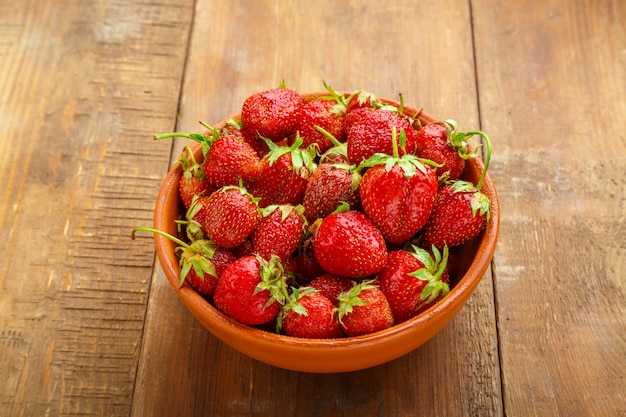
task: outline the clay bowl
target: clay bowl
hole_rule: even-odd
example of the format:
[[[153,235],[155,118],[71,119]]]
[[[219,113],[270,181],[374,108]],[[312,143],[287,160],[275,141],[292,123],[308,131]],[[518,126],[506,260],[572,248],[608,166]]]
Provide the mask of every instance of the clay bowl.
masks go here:
[[[338,339],[303,339],[280,335],[241,324],[220,312],[185,283],[179,288],[179,263],[174,251],[176,244],[161,236],[155,234],[155,244],[158,258],[167,277],[174,290],[194,316],[215,336],[228,345],[246,355],[262,362],[281,368],[297,371],[320,373],[335,373],[365,369],[396,359],[418,348],[446,327],[466,303],[489,266],[495,250],[499,231],[499,203],[493,182],[487,173],[482,190],[491,200],[491,217],[486,229],[476,238],[462,246],[456,253],[460,261],[458,277],[448,295],[430,309],[411,319],[383,331],[363,336]],[[154,228],[176,235],[175,220],[181,216],[183,206],[178,194],[178,182],[182,172],[180,164],[176,163],[172,166],[163,183],[157,199],[154,217]],[[480,160],[473,158],[468,161],[463,178],[476,184],[484,166]],[[422,112],[419,117],[422,123],[434,122],[435,118]],[[417,114],[417,109],[405,105],[405,114]],[[234,114],[214,126],[220,128],[231,117],[237,118],[240,114]],[[310,99],[313,94],[303,95],[304,99]],[[383,100],[397,106],[397,101]],[[195,156],[202,156],[198,146]]]

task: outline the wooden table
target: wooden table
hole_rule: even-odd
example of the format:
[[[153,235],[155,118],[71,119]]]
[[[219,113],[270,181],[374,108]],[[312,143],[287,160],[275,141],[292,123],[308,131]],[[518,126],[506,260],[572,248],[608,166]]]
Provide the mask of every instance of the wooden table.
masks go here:
[[[66,0],[0,0],[0,355],[0,416],[279,416],[626,416],[626,132],[626,2],[617,0],[583,1],[364,1]],[[343,374],[305,374],[277,369],[240,355],[202,328],[175,295],[157,262],[152,239],[130,240],[131,228],[150,225],[159,184],[185,142],[152,141],[153,133],[201,130],[198,120],[213,123],[234,112],[250,93],[277,86],[281,80],[301,92],[321,89],[323,79],[338,90],[367,89],[391,98],[397,95],[439,117],[457,119],[462,130],[482,129],[495,142],[491,173],[499,191],[502,214],[500,241],[491,267],[468,304],[450,326],[424,346],[398,360],[371,369]]]

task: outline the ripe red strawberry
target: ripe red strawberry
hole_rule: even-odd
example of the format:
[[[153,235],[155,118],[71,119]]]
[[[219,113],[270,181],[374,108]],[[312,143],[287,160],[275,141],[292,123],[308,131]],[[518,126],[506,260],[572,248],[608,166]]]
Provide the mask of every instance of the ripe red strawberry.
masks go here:
[[[233,186],[227,186],[219,189],[208,197],[201,197],[199,201],[201,205],[198,216],[194,217],[201,225],[207,236],[217,244],[226,248],[233,248],[241,244],[252,234],[260,219],[259,209],[256,200],[243,187]]]
[[[354,110],[346,117],[353,121],[346,120],[347,150],[347,154],[349,159],[352,164],[358,164],[377,153],[392,155],[393,150],[392,139],[392,129],[395,127],[397,133],[404,129],[406,140],[405,144],[399,151],[400,155],[407,153],[414,153],[415,147],[416,133],[408,119],[396,113],[390,111],[378,109],[363,108]]]
[[[304,102],[301,96],[293,90],[286,88],[282,82],[280,87],[252,94],[243,103],[241,112],[242,122],[244,129],[252,134],[263,137],[275,142],[280,141],[290,136],[296,131],[301,115],[302,107]]]
[[[354,286],[350,290],[339,295],[339,305],[338,307],[339,321],[345,333],[349,336],[359,336],[383,330],[390,327],[394,324],[394,320],[389,303],[384,294],[372,281],[365,281]]]
[[[434,161],[440,165],[437,169],[437,173],[438,177],[448,180],[454,180],[459,178],[464,169],[466,159],[477,156],[477,153],[469,151],[467,140],[472,136],[479,132],[471,132],[465,133],[457,131],[457,123],[453,120],[447,120],[443,122],[430,123],[423,126],[417,133],[415,154],[420,157]]]
[[[325,273],[318,276],[307,285],[315,289],[325,296],[336,306],[339,302],[338,297],[340,294],[350,290],[353,286],[354,282],[347,278]]]
[[[250,133],[244,129],[241,120],[235,119],[228,119],[222,130],[222,135],[231,135],[238,136],[254,150],[259,158],[261,158],[270,151],[266,143],[262,139],[255,135]]]
[[[259,178],[261,167],[259,159],[255,151],[246,143],[238,137],[233,135],[220,136],[212,142],[208,151],[205,157],[204,168],[205,178],[217,187],[221,187],[229,185],[237,185],[241,180],[245,183],[252,182]]]
[[[261,159],[261,172],[258,180],[248,185],[248,189],[259,201],[259,207],[265,207],[272,205],[290,204],[295,206],[301,204],[306,188],[310,172],[314,170],[315,149],[311,148],[304,149],[300,148],[303,139],[299,138],[290,146],[279,146],[270,141],[266,141],[271,149],[269,153]]]
[[[206,297],[212,297],[220,277],[227,267],[236,260],[236,257],[227,249],[218,246],[211,242],[210,248],[208,249],[210,257],[209,261],[212,266],[208,265],[208,274],[200,275],[197,269],[195,260],[193,261],[192,266],[187,275],[186,279],[189,283],[197,292]],[[199,242],[195,241],[191,246]],[[205,268],[201,264],[199,268]],[[184,274],[181,269],[181,276]],[[184,255],[181,254],[181,260]],[[214,268],[215,273],[212,272]],[[211,250],[213,251],[211,256]]]
[[[448,183],[441,187],[438,193],[433,210],[421,233],[421,243],[427,247],[434,246],[441,249],[445,246],[452,247],[458,246],[477,236],[484,228],[489,220],[491,207],[491,203],[488,197],[480,191],[489,166],[491,153],[491,144],[489,139],[483,132],[475,132],[483,137],[486,145],[486,151],[484,167],[480,178],[475,187],[471,182],[458,180]]]
[[[342,212],[336,212],[323,219],[314,235],[313,247],[315,258],[326,272],[354,279],[363,278],[379,271],[385,266],[387,258],[386,244],[381,233],[366,215],[357,211],[346,211]],[[344,204],[344,209],[348,209]]]
[[[345,108],[332,101],[322,98],[317,98],[305,103],[302,110],[302,115],[297,129],[299,134],[303,139],[303,147],[307,147],[314,144],[318,146],[318,151],[322,153],[331,148],[333,144],[328,139],[325,135],[318,131],[315,127],[320,126],[335,136],[340,141],[345,141],[345,137],[343,129],[343,121],[345,117]],[[295,133],[290,140],[291,144],[295,139]]]
[[[478,235],[484,228],[489,218],[490,210],[490,201],[487,196],[477,190],[475,186],[469,182],[458,180],[442,186],[437,196],[433,210],[428,221],[422,230],[421,239],[422,245],[428,246],[433,245],[438,248],[459,246]]]
[[[339,323],[335,308],[331,301],[322,294],[314,289],[309,287],[302,287],[298,289],[293,288],[293,292],[284,307],[279,318],[279,328],[281,327],[285,334],[289,336],[305,338],[326,339],[338,338],[343,336],[343,332]]]
[[[318,218],[322,218],[327,216],[337,209],[342,202],[348,203],[353,210],[359,205],[359,195],[358,188],[361,181],[361,173],[353,166],[342,164],[320,164],[310,176],[303,199],[304,214],[308,221],[312,222]]]
[[[262,212],[262,218],[259,223],[252,236],[253,252],[268,260],[272,255],[276,255],[283,260],[288,258],[295,252],[302,241],[305,233],[306,221],[303,216],[304,207],[300,206],[284,205],[277,206],[268,206]]]
[[[449,286],[447,280],[446,268],[448,251],[444,247],[443,258],[437,249],[433,249],[433,257],[424,249],[413,246],[411,251],[401,250],[390,251],[388,259],[388,264],[377,276],[381,291],[384,293],[389,303],[396,323],[401,323],[421,313],[445,296],[449,291]]]
[[[285,285],[285,278],[282,266],[278,258],[273,256],[268,262],[259,256],[247,256],[237,260],[228,266],[222,274],[217,284],[213,298],[216,308],[241,323],[251,325],[259,325],[271,322],[277,317],[287,297],[287,291]]]
[[[394,244],[401,244],[409,240],[423,227],[432,211],[438,188],[437,178],[431,167],[413,155],[406,154],[399,158],[394,131],[392,140],[394,145],[393,156],[378,154],[363,162],[362,166],[372,166],[364,175],[359,190],[363,210],[379,229],[387,241]]]
[[[206,179],[217,188],[227,185],[236,185],[240,179],[247,182],[256,180],[260,172],[260,166],[258,156],[254,150],[238,135],[229,135],[223,136],[216,128],[200,122],[207,130],[207,134],[170,133],[155,135],[155,139],[160,139],[172,137],[184,137],[195,141],[201,144],[204,159],[203,166]]]
[[[179,159],[183,170],[183,174],[179,181],[179,193],[184,206],[188,209],[191,205],[194,196],[210,195],[216,188],[206,178],[204,173],[203,164],[197,162],[191,149],[187,145]]]
[[[166,237],[179,245],[177,249],[181,269],[180,276],[180,287],[185,280],[199,293],[206,297],[212,297],[219,278],[226,268],[229,265],[236,260],[235,256],[229,251],[216,245],[215,243],[207,240],[197,240],[191,243],[187,243],[165,232],[151,228],[143,227],[138,227],[133,230],[132,237],[134,240],[136,231],[146,231],[158,234]]]

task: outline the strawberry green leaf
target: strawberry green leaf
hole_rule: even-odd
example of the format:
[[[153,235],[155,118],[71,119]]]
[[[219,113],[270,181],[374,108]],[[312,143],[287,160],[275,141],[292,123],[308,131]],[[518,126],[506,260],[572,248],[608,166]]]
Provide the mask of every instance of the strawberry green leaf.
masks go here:
[[[476,217],[476,213],[482,216],[482,215],[486,216],[486,220],[488,221],[490,216],[490,208],[491,206],[489,198],[484,194],[480,192],[475,192],[472,196],[471,201],[472,215]]]

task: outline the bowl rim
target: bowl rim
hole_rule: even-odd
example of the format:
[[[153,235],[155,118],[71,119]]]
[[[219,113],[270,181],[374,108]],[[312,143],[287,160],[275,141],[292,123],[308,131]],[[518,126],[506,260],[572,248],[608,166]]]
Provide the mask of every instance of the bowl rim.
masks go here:
[[[307,349],[334,350],[369,346],[395,339],[405,339],[408,331],[424,330],[436,318],[448,312],[447,319],[441,320],[436,328],[428,328],[432,334],[426,337],[427,341],[447,325],[458,313],[481,280],[491,263],[496,247],[500,224],[500,208],[495,186],[488,171],[481,191],[487,195],[491,202],[491,214],[488,224],[477,238],[476,255],[455,285],[445,297],[425,311],[410,319],[383,330],[365,335],[332,339],[306,339],[274,333],[240,323],[221,312],[186,283],[179,287],[179,265],[172,249],[176,245],[162,235],[154,234],[156,250],[159,260],[169,282],[193,314],[216,336],[227,344],[233,345],[223,338],[224,334],[242,331],[237,334],[238,339],[261,341],[265,344],[279,344],[284,347],[296,349],[300,347]],[[163,215],[166,211],[166,205],[171,198],[178,197],[178,180],[182,174],[181,164],[177,161],[170,168],[163,182],[157,198],[154,215],[154,228],[175,234],[174,222],[167,224]],[[439,120],[415,107],[404,105],[405,113],[417,115],[422,124]],[[481,158],[470,158],[466,164],[466,170],[473,170],[475,175],[484,168]],[[219,129],[225,125],[228,119],[240,117],[240,111],[225,118],[214,126]],[[380,100],[388,104],[399,106],[399,102],[381,97]],[[327,94],[323,93],[302,94],[304,99]],[[194,152],[201,152],[200,145],[195,143],[191,146]],[[403,354],[416,349],[419,345],[406,350]],[[258,359],[258,355],[243,352]],[[259,359],[268,363],[272,361]],[[272,365],[281,366],[279,362]]]

